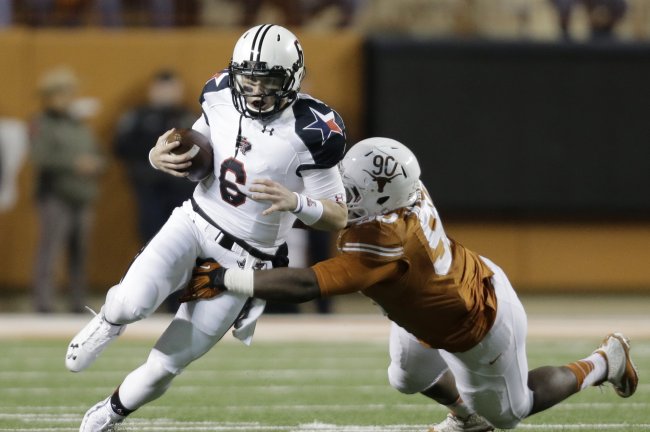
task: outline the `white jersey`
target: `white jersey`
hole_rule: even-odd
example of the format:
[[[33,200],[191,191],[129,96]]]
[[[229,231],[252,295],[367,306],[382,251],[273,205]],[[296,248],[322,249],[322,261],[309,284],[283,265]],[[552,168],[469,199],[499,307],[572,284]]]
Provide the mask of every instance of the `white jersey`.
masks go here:
[[[289,212],[275,212],[265,217],[261,212],[270,206],[270,202],[256,202],[249,197],[248,190],[253,179],[268,179],[278,182],[290,190],[305,194],[316,199],[344,200],[344,190],[337,166],[345,151],[345,127],[339,115],[325,104],[305,94],[299,94],[297,100],[289,107],[269,119],[259,120],[242,116],[233,106],[228,73],[223,73],[210,79],[204,87],[200,100],[204,116],[194,124],[194,128],[210,138],[214,152],[214,174],[197,185],[193,196],[201,208],[227,232],[257,247],[274,247],[283,243],[296,218]]]

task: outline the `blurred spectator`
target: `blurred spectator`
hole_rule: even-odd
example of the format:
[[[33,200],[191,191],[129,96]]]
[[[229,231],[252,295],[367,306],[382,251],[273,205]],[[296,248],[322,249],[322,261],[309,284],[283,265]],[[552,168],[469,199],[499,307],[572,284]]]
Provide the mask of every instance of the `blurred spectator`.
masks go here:
[[[171,128],[190,128],[198,116],[184,105],[184,85],[180,78],[172,70],[160,70],[153,76],[148,88],[148,97],[147,102],[125,113],[119,120],[114,141],[114,149],[116,156],[124,162],[130,183],[134,191],[138,210],[138,229],[141,242],[145,243],[158,231],[167,220],[173,209],[192,195],[195,184],[187,180],[173,177],[151,168],[148,157],[149,150],[154,146],[159,136]],[[179,305],[172,298],[167,304],[169,311],[174,311]]]
[[[149,85],[147,102],[123,114],[118,123],[114,144],[115,153],[125,164],[129,180],[134,190],[138,208],[138,224],[141,241],[146,242],[158,231],[168,218],[174,208],[190,197],[195,185],[187,180],[175,178],[155,170],[149,165],[148,154],[160,135],[172,128],[190,128],[198,116],[183,105],[184,93],[184,84],[172,70],[161,70],[154,75]]]
[[[242,20],[240,24],[247,27],[251,26],[258,22],[261,9],[265,6],[270,6],[279,10],[284,20],[284,24],[288,26],[299,26],[304,25],[310,20],[322,12],[327,9],[334,9],[338,11],[339,15],[336,25],[338,27],[346,27],[352,24],[353,19],[363,0],[243,0],[243,13]]]
[[[8,27],[13,24],[13,0],[0,0],[0,28]]]
[[[94,134],[82,120],[72,115],[70,111],[74,103],[78,86],[78,78],[69,68],[61,67],[51,70],[43,76],[38,88],[42,104],[42,111],[34,119],[31,126],[32,154],[36,172],[36,195],[40,220],[40,238],[35,262],[34,305],[38,312],[51,312],[53,308],[53,294],[56,276],[56,266],[64,251],[68,252],[69,303],[72,312],[80,312],[84,309],[87,284],[86,270],[87,247],[93,219],[93,203],[97,196],[99,175],[104,171],[105,162],[99,151]]]
[[[17,188],[16,184],[18,175],[28,148],[28,140],[26,128],[24,122],[16,119],[6,118],[0,118],[0,213],[8,211],[15,205],[17,198]]]
[[[26,24],[37,27],[46,26],[79,26],[85,24],[86,17],[89,12],[93,12],[96,16],[100,25],[111,27],[118,27],[123,24],[122,17],[121,0],[23,0],[22,11]]]
[[[357,12],[365,1],[366,0],[302,0],[303,12],[306,20],[311,20],[317,15],[328,9],[333,9],[338,11],[339,15],[336,26],[340,28],[348,27],[352,24]]]
[[[107,27],[121,27],[125,25],[141,25],[159,27],[168,27],[176,25],[197,25],[198,0],[44,0],[24,0],[16,6],[17,11],[27,25],[36,26],[67,26],[71,27],[89,24],[96,24]],[[0,0],[0,8],[2,3],[10,0]]]
[[[573,39],[570,31],[571,17],[575,8],[581,5],[586,8],[592,40],[598,41],[611,40],[616,38],[614,30],[623,18],[627,10],[628,5],[626,0],[551,0],[557,11],[560,28],[563,38],[567,40]]]
[[[301,0],[242,0],[243,14],[240,25],[246,27],[250,27],[256,24],[258,19],[258,15],[264,4],[269,5],[279,9],[284,20],[283,24],[290,27],[297,26],[302,24],[302,10]]]

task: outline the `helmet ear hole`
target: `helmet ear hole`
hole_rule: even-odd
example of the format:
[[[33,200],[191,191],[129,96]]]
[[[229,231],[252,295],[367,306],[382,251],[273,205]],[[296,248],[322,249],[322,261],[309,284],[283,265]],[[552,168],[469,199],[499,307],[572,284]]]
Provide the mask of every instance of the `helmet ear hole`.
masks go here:
[[[390,197],[388,196],[384,196],[379,198],[378,198],[376,202],[380,205],[384,204]]]

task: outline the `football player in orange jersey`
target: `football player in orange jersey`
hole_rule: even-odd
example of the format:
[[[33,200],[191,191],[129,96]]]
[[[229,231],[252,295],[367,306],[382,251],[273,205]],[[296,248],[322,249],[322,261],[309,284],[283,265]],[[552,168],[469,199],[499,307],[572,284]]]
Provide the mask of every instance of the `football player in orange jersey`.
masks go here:
[[[588,386],[610,382],[619,396],[629,398],[637,389],[638,375],[630,357],[628,340],[618,332],[608,335],[601,346],[584,359],[560,367],[546,366],[528,371],[525,347],[527,319],[524,309],[504,272],[492,262],[447,237],[433,202],[419,179],[420,171],[417,159],[409,149],[397,141],[385,138],[371,138],[354,145],[340,164],[341,172],[347,196],[349,223],[338,239],[339,255],[306,269],[286,268],[259,271],[223,268],[213,262],[203,262],[196,267],[188,290],[189,298],[200,298],[200,294],[217,295],[226,290],[273,301],[302,302],[316,298],[360,291],[381,306],[391,321],[389,382],[403,393],[421,393],[450,408],[446,420],[432,427],[431,432],[468,431],[477,432],[514,428],[522,419],[552,406]]]

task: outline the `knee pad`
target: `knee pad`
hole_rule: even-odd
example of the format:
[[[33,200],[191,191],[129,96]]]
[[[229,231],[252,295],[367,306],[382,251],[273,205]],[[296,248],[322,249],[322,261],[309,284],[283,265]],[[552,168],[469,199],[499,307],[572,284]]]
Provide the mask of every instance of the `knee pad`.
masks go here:
[[[160,361],[160,357],[156,355],[153,355],[155,350],[150,353],[150,354],[145,364],[149,374],[154,381],[160,382],[171,381],[175,377],[181,373],[179,372],[177,373],[168,369],[163,362]]]
[[[209,335],[196,328],[191,322],[176,318],[175,317],[156,343],[150,354],[150,359],[154,359],[158,362],[168,371],[174,374],[179,374],[192,362],[200,357],[208,351],[221,338]]]
[[[421,392],[430,387],[435,381],[432,381],[429,377],[424,374],[411,373],[403,369],[395,363],[391,363],[388,369],[388,377],[390,385],[401,393],[408,394],[413,394]]]
[[[142,286],[135,292],[128,292],[127,288],[120,285],[115,285],[109,290],[106,297],[106,301],[103,307],[103,312],[105,317],[108,322],[116,324],[128,324],[146,318],[154,312],[157,306],[157,292],[155,288]]]
[[[461,392],[461,396],[467,404],[483,417],[491,424],[498,429],[513,429],[529,414],[532,407],[532,398],[523,398],[519,400],[512,400],[506,391],[497,391],[483,390],[472,394],[468,394]]]

